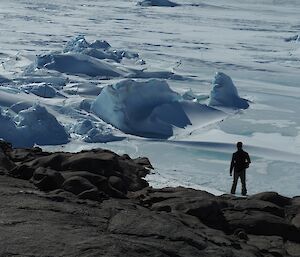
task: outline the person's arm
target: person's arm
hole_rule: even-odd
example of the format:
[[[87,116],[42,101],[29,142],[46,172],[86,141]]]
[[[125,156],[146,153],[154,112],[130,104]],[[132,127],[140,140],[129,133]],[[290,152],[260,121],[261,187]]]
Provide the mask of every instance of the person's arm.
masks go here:
[[[251,163],[251,160],[249,154],[247,153],[246,159],[249,164]]]
[[[234,167],[234,155],[233,153],[230,167],[230,176],[232,176],[232,172]]]

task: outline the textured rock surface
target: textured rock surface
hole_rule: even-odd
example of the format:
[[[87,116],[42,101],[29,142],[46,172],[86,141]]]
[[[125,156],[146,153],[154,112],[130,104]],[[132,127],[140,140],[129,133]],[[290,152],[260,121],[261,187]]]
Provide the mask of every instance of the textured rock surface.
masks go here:
[[[0,141],[1,159],[5,158],[6,162],[0,162],[2,173],[0,179],[0,256],[120,256],[137,257],[141,256],[174,257],[207,256],[242,257],[275,256],[299,256],[300,242],[299,218],[300,212],[300,197],[287,198],[272,192],[263,193],[245,198],[240,198],[228,195],[218,197],[203,191],[179,187],[158,189],[149,188],[143,178],[148,171],[145,166],[152,167],[147,159],[132,160],[128,155],[119,156],[109,151],[99,149],[75,154],[67,153],[46,153],[37,148],[29,149],[12,149],[9,144]]]

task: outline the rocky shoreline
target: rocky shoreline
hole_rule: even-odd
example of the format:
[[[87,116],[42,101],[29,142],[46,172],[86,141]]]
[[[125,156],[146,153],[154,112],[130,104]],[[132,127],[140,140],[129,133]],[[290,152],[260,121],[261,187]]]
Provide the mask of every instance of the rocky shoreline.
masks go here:
[[[127,155],[120,156],[110,151],[101,149],[71,153],[52,153],[44,152],[39,148],[15,149],[8,143],[0,140],[0,256],[37,256],[41,257],[58,256],[126,256],[130,257],[141,256],[173,257],[194,256],[240,256],[244,257],[259,256],[300,256],[300,195],[289,199],[274,192],[266,192],[242,198],[229,195],[215,196],[207,192],[182,187],[157,189],[152,189],[144,178],[152,167],[147,158],[132,159]]]

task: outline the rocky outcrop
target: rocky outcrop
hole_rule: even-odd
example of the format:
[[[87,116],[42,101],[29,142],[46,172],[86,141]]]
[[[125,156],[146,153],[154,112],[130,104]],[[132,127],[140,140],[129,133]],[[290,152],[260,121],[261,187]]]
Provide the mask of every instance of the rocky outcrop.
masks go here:
[[[75,153],[47,153],[38,148],[26,149],[12,149],[10,145],[0,141],[1,157],[6,162],[0,162],[2,173],[0,177],[0,256],[126,256],[130,257],[151,256],[163,257],[218,256],[238,257],[279,256],[299,256],[300,250],[300,197],[288,198],[273,192],[262,193],[245,198],[241,198],[230,195],[217,196],[203,191],[180,187],[157,189],[150,188],[143,178],[152,166],[147,158],[132,159],[127,155],[120,156],[110,151],[100,149]]]
[[[110,197],[123,198],[127,198],[126,194],[130,191],[136,191],[147,187],[148,183],[143,179],[149,172],[152,167],[148,159],[144,158],[131,159],[128,155],[120,156],[110,151],[100,149],[88,151],[83,151],[79,153],[67,153],[63,152],[57,153],[51,153],[43,152],[40,148],[24,149],[14,149],[8,144],[1,142],[4,150],[0,159],[3,173],[16,178],[29,180],[39,189],[46,192],[61,189],[65,191],[70,192],[81,198],[101,201]]]

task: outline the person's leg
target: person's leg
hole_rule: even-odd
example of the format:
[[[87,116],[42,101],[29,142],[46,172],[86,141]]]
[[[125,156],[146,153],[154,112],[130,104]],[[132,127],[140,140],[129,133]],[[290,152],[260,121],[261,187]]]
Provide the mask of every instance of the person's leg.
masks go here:
[[[241,171],[240,175],[242,186],[242,195],[246,195],[247,194],[246,183],[246,170],[242,170],[244,171]]]
[[[233,178],[233,182],[231,190],[231,194],[235,194],[237,183],[239,175],[237,172],[234,172]]]

